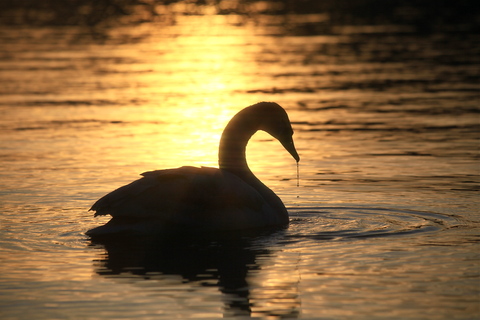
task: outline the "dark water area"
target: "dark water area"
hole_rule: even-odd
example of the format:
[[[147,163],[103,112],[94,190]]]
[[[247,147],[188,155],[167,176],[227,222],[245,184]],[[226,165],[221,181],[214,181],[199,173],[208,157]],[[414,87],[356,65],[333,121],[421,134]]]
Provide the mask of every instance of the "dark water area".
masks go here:
[[[170,319],[174,318],[363,319],[471,319],[480,318],[480,168],[479,164],[480,90],[480,9],[476,1],[215,1],[148,1],[126,0],[80,1],[22,1],[0,2],[0,319]],[[298,187],[295,162],[275,139],[259,132],[248,145],[247,158],[251,170],[284,201],[290,215],[289,227],[266,232],[225,235],[191,234],[187,237],[123,238],[93,241],[84,232],[109,220],[95,217],[87,210],[100,196],[137,178],[141,172],[185,165],[217,167],[218,142],[224,126],[237,111],[259,101],[275,101],[287,110],[295,132],[294,139],[301,158]]]

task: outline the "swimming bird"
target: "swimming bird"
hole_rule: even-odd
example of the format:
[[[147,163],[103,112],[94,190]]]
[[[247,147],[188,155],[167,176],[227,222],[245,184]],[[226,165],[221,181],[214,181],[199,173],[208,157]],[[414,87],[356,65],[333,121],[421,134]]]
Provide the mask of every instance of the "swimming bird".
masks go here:
[[[222,134],[219,149],[219,168],[184,166],[179,168],[151,171],[143,173],[141,178],[115,190],[96,201],[90,210],[95,211],[95,216],[104,215],[112,215],[111,220],[104,225],[87,231],[86,235],[97,236],[118,233],[152,233],[172,226],[217,231],[243,230],[287,225],[289,221],[288,213],[281,199],[252,173],[247,164],[245,154],[247,143],[255,132],[262,130],[276,138],[298,163],[300,159],[293,142],[293,130],[286,111],[275,102],[260,102],[238,112],[228,123]]]

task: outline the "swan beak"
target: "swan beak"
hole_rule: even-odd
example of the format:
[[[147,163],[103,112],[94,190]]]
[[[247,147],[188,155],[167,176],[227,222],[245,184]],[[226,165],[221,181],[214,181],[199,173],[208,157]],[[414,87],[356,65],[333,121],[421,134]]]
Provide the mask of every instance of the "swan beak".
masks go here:
[[[292,156],[298,163],[300,160],[300,158],[296,150],[292,137],[288,137],[288,138],[280,140],[281,143],[284,147]]]

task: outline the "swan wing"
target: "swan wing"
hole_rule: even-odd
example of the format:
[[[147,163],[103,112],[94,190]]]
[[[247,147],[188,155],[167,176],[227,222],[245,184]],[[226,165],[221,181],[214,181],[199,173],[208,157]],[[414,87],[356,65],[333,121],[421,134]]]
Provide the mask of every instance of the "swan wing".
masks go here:
[[[236,220],[247,220],[251,218],[241,217],[246,214],[252,216],[263,210],[264,200],[256,190],[235,175],[223,170],[204,167],[183,167],[175,169],[158,170],[143,173],[141,178],[129,184],[119,188],[101,198],[92,206],[91,210],[96,211],[95,216],[108,214],[115,218],[149,219],[162,220],[173,223],[198,224],[230,224]]]

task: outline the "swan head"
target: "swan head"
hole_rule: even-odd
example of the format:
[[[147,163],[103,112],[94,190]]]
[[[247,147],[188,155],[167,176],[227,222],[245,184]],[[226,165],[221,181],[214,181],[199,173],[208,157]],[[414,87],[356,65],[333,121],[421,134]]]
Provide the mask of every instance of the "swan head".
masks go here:
[[[257,114],[258,124],[258,129],[268,133],[281,142],[283,146],[298,163],[300,158],[294,145],[293,138],[293,130],[288,116],[285,110],[279,105],[273,102],[260,102],[260,103],[253,105]]]

